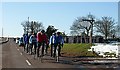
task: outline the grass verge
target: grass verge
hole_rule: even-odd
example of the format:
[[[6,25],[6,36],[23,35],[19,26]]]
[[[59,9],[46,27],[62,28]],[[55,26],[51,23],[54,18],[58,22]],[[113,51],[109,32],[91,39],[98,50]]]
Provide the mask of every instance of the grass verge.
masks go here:
[[[90,50],[90,44],[83,43],[83,44],[78,43],[76,44],[64,44],[64,47],[62,48],[62,52],[61,50],[63,56],[67,56],[78,57],[95,57],[99,56],[95,53],[88,51],[89,48]]]

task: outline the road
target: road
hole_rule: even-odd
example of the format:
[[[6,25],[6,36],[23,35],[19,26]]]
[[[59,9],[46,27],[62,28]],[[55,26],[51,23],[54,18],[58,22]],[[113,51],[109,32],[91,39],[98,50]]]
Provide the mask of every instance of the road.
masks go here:
[[[23,48],[21,47],[17,47],[19,46],[12,41],[14,40],[11,40],[7,43],[2,45],[4,46],[2,46],[3,48],[2,52],[3,54],[2,60],[3,58],[2,62],[3,60],[2,66],[3,64],[3,68],[62,68],[60,67],[64,68],[75,67],[73,65],[61,64],[55,63],[55,60],[49,56],[46,56],[46,58],[44,56],[45,61],[44,59],[42,64],[39,59],[34,59],[34,57],[32,55],[28,54],[27,55],[24,51],[23,53]],[[51,63],[46,61],[49,59],[52,61],[51,62]],[[48,59],[46,59],[47,57]]]
[[[108,66],[104,65],[101,65],[97,64],[99,65],[91,64],[82,64],[84,63],[73,61],[75,62],[71,61],[74,59],[70,60],[70,58],[64,57],[60,57],[60,61],[57,63],[54,58],[53,58],[48,55],[49,56],[44,56],[43,58],[43,62],[41,63],[39,59],[35,58],[37,59],[34,59],[34,56],[29,54],[27,54],[23,51],[23,47],[19,47],[13,40],[14,39],[10,39],[8,42],[2,45],[2,68],[83,68],[89,70],[91,70],[87,68],[104,68],[109,67],[107,66],[112,67],[112,66],[115,67],[119,65],[114,64],[116,65],[108,65]]]

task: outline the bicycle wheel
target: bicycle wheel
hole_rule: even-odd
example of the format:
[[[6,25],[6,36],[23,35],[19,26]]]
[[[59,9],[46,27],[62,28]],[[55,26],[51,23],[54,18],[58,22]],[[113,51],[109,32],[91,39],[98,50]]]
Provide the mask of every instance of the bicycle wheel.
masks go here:
[[[43,63],[43,57],[45,53],[45,43],[43,42],[41,47],[40,48],[40,57],[39,58],[41,63]]]
[[[35,45],[33,45],[33,49],[34,51],[33,56],[34,54],[34,60],[36,57],[36,50]]]
[[[40,53],[39,59],[42,64],[42,47],[41,45],[39,52],[40,50],[39,55]]]
[[[56,61],[59,62],[59,54],[58,49],[59,51],[59,46],[57,46],[56,51]]]
[[[47,48],[45,43],[44,45],[44,54],[42,55],[47,55],[47,50],[46,52]]]

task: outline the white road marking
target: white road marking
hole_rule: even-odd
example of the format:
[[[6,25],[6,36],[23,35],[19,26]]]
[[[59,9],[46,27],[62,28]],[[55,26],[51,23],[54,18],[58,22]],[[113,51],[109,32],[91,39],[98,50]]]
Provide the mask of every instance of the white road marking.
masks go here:
[[[20,53],[21,55],[23,54],[21,53]]]
[[[18,49],[17,49],[18,51],[20,50]]]
[[[30,65],[32,64],[27,60],[26,61],[28,65]]]

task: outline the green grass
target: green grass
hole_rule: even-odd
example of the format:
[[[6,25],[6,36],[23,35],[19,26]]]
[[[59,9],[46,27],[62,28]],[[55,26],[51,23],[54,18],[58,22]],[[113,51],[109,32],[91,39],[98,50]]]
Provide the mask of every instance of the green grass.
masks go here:
[[[94,52],[89,52],[88,49],[90,49],[90,44],[84,44],[86,43],[82,44],[64,44],[64,48],[63,46],[62,51],[63,55],[74,56],[98,56],[95,54],[92,53]]]

